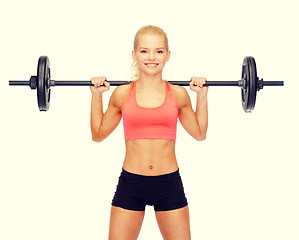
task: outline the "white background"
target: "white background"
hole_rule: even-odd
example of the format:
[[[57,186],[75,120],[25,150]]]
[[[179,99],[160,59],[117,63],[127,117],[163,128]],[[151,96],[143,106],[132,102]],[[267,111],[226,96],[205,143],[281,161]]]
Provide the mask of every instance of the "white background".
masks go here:
[[[232,240],[299,239],[298,148],[298,56],[299,52],[298,15],[299,6],[297,0],[247,1],[193,1],[189,0],[181,1],[114,1],[13,0],[1,2],[0,9],[1,38],[0,53],[1,154],[0,177],[0,240],[25,240],[107,239],[111,204],[125,154],[122,123],[103,143],[92,143],[89,126],[90,102],[91,95],[88,87],[52,87],[51,104],[49,112],[39,112],[37,107],[36,92],[27,87],[8,87],[8,80],[27,79],[36,74],[37,59],[42,55],[50,56],[52,79],[88,80],[91,76],[106,75],[110,80],[126,78],[131,62],[131,52],[135,33],[141,26],[149,24],[162,27],[168,35],[172,55],[163,75],[168,80],[189,80],[191,76],[204,76],[209,80],[240,80],[242,62],[245,56],[254,56],[257,63],[258,76],[268,80],[285,80],[285,87],[266,87],[258,93],[256,109],[250,114],[244,114],[240,100],[240,88],[213,87],[209,88],[209,129],[206,141],[198,142],[192,139],[179,123],[176,152],[190,208],[192,239],[213,240],[225,239]],[[143,240],[162,239],[157,225],[152,207],[147,207],[146,214],[139,238]],[[104,109],[108,102],[113,89],[104,95]],[[194,106],[196,94],[188,90]]]

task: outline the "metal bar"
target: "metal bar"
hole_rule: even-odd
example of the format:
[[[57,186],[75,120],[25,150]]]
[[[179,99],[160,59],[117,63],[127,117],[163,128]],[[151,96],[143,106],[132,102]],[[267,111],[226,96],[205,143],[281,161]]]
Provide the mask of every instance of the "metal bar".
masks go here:
[[[92,85],[91,81],[81,80],[74,81],[68,80],[59,81],[51,80],[51,86],[92,86]],[[239,86],[238,81],[208,81],[203,85],[206,86]],[[30,85],[30,81],[18,80],[10,80],[9,82],[9,86],[26,86]],[[284,81],[263,81],[263,86],[284,86]],[[132,82],[126,81],[107,81],[109,82],[111,86],[117,86],[122,85],[129,84]],[[189,86],[190,81],[169,81],[169,83],[176,85],[185,86]]]
[[[28,86],[29,85],[29,81],[24,81],[10,80],[9,82],[9,86],[26,86],[27,85]]]
[[[55,86],[92,86],[93,84],[92,85],[91,81],[80,80],[74,81],[70,81],[66,80],[62,81],[56,81],[51,80],[51,87],[52,85]],[[117,86],[122,85],[129,84],[132,82],[124,81],[107,81],[109,82],[111,86]]]
[[[263,81],[263,86],[284,86],[284,82],[282,81]]]
[[[50,84],[54,86],[90,86],[94,85],[90,82],[92,81],[86,81],[82,80],[72,81],[64,80],[66,81],[56,81],[55,79],[55,83],[52,79],[53,83]],[[238,86],[238,81],[207,81],[205,85],[203,86]],[[117,86],[122,85],[129,84],[132,82],[126,81],[107,81],[109,82],[111,86]],[[189,86],[190,81],[169,81],[169,83],[176,85],[185,86]]]
[[[208,81],[203,85],[206,86],[237,86],[239,85],[238,81]],[[190,82],[191,81],[169,81],[169,83],[176,85],[185,86],[189,86]]]

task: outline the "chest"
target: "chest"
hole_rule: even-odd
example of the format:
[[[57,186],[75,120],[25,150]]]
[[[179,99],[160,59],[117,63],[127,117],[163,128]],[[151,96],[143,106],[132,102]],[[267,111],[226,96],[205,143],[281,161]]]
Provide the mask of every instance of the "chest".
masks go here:
[[[146,108],[153,108],[161,106],[164,102],[166,97],[166,93],[163,89],[159,91],[158,90],[150,91],[146,91],[138,90],[140,91],[135,91],[135,95],[136,103],[140,106]]]

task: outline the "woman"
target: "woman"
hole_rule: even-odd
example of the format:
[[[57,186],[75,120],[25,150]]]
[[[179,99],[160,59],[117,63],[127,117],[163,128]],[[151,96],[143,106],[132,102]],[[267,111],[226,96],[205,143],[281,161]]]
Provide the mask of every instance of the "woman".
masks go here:
[[[123,117],[126,151],[123,168],[112,203],[110,220],[109,239],[128,240],[137,239],[143,221],[145,210],[145,205],[153,205],[157,221],[162,235],[164,239],[171,239],[184,240],[191,239],[188,203],[184,191],[175,154],[175,146],[177,117],[186,131],[198,141],[205,140],[208,125],[207,94],[208,88],[202,86],[206,82],[206,78],[192,77],[190,83],[190,87],[197,95],[196,112],[193,111],[188,93],[183,87],[170,84],[162,79],[162,72],[165,65],[169,60],[170,56],[167,36],[163,30],[154,26],[144,26],[136,33],[132,55],[138,75],[136,80],[130,84],[117,87],[112,94],[105,114],[103,114],[102,99],[102,93],[109,90],[110,86],[105,77],[98,77],[90,79],[95,86],[91,87],[92,96],[91,111],[91,125],[92,139],[97,142],[101,142],[112,133]]]

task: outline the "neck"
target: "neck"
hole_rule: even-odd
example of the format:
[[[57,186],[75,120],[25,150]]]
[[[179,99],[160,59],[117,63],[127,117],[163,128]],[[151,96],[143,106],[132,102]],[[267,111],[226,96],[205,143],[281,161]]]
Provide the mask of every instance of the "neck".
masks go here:
[[[153,87],[153,88],[161,86],[162,83],[164,82],[162,78],[162,74],[151,76],[146,75],[142,74],[141,74],[138,79],[139,84],[144,85],[148,87]]]

